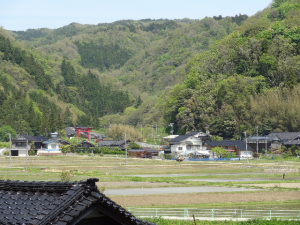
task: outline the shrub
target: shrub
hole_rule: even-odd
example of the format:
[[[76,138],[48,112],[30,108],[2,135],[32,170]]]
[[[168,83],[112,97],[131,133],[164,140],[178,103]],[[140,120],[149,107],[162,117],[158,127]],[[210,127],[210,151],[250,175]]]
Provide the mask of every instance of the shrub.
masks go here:
[[[130,143],[129,148],[132,149],[141,149],[141,146],[137,145],[139,144],[134,143]]]
[[[164,158],[168,160],[171,160],[172,159],[172,155],[170,154],[164,154]]]
[[[254,152],[253,155],[254,158],[258,158],[259,156],[260,155],[256,152]]]
[[[37,154],[36,153],[33,149],[29,151],[28,152],[29,156],[33,156]]]
[[[73,171],[71,170],[63,170],[62,172],[61,170],[60,177],[60,181],[63,182],[69,182],[73,176]]]
[[[4,153],[4,156],[9,156],[9,151],[4,151],[3,155]]]

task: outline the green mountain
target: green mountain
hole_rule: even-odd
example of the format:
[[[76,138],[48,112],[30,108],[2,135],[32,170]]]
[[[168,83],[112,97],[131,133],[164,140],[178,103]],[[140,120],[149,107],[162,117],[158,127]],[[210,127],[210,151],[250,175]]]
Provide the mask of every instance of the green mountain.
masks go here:
[[[232,33],[219,41],[209,50],[197,56],[187,64],[184,83],[177,85],[160,98],[160,108],[166,121],[174,123],[176,132],[183,133],[192,130],[204,129],[208,124],[212,134],[230,138],[239,139],[245,130],[248,134],[255,134],[256,126],[259,126],[259,133],[267,133],[271,131],[300,131],[300,118],[299,114],[300,104],[299,100],[300,62],[300,0],[275,0],[270,8],[266,8],[248,19]]]
[[[64,126],[75,124],[98,127],[108,126],[109,123],[121,123],[145,127],[155,124],[168,130],[167,125],[172,121],[176,133],[185,133],[189,131],[203,129],[208,125],[211,133],[225,137],[239,139],[245,130],[249,135],[255,132],[255,126],[259,126],[259,133],[267,133],[271,131],[300,131],[300,119],[299,113],[300,49],[300,0],[274,0],[271,6],[248,18],[246,15],[227,17],[218,16],[201,20],[153,20],[147,19],[138,21],[126,20],[108,24],[84,25],[74,23],[58,29],[42,29],[22,31],[0,31],[0,111],[0,126],[9,125],[19,132],[26,132],[38,134],[60,129]]]
[[[8,125],[14,128],[18,133],[28,133],[41,134],[61,129],[65,126],[77,124],[97,127],[106,125],[110,122],[117,122],[135,125],[141,123],[150,125],[162,118],[158,109],[154,108],[159,95],[185,79],[184,74],[186,63],[198,54],[208,50],[217,41],[234,31],[243,20],[247,19],[247,15],[238,15],[234,17],[219,17],[196,20],[185,19],[181,20],[162,20],[118,21],[110,24],[84,25],[73,23],[67,26],[53,30],[44,28],[40,29],[23,31],[7,31],[1,28],[0,35],[0,53],[1,105],[0,126]]]

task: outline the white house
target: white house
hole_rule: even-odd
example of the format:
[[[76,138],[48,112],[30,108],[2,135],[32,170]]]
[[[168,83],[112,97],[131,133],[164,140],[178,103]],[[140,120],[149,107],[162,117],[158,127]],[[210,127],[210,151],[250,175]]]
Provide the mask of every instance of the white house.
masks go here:
[[[170,145],[171,153],[175,155],[176,158],[176,156],[194,154],[198,155],[209,156],[209,151],[207,151],[205,146],[203,146],[203,140],[199,139],[198,137],[187,135],[181,135],[175,138],[170,141]]]
[[[58,133],[56,131],[55,133],[51,133],[51,139],[48,140],[43,142],[43,147],[40,148],[37,153],[38,155],[49,154],[49,153],[54,154],[59,154],[61,153],[60,148],[60,146],[66,145],[70,143],[62,139],[57,137]]]

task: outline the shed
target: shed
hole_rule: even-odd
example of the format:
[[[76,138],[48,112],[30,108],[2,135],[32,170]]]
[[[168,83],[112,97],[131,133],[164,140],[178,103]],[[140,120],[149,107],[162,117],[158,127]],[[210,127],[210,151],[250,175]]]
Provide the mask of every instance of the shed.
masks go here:
[[[98,224],[105,225],[155,225],[139,219],[107,197],[97,189],[96,183],[99,179],[91,178],[85,181],[73,182],[37,182],[0,180],[0,224],[27,224],[44,225],[48,224],[59,225],[87,225],[85,224],[94,225]]]
[[[136,158],[141,158],[146,155],[146,154],[145,150],[137,149],[131,149],[133,150],[129,150],[128,153],[129,157]]]
[[[152,158],[154,156],[158,156],[161,151],[160,150],[150,149],[146,149],[145,152],[145,158]]]

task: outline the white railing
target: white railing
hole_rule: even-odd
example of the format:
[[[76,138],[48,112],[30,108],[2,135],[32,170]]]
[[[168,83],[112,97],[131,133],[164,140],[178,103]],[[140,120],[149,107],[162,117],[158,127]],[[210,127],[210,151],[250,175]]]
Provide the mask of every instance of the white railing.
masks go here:
[[[126,209],[135,215],[135,216],[140,217],[158,217],[179,218],[186,219],[194,217],[200,219],[210,219],[208,220],[217,219],[254,219],[258,218],[265,219],[300,219],[300,210],[258,210],[236,209],[207,209],[185,208],[137,208],[131,207]]]

